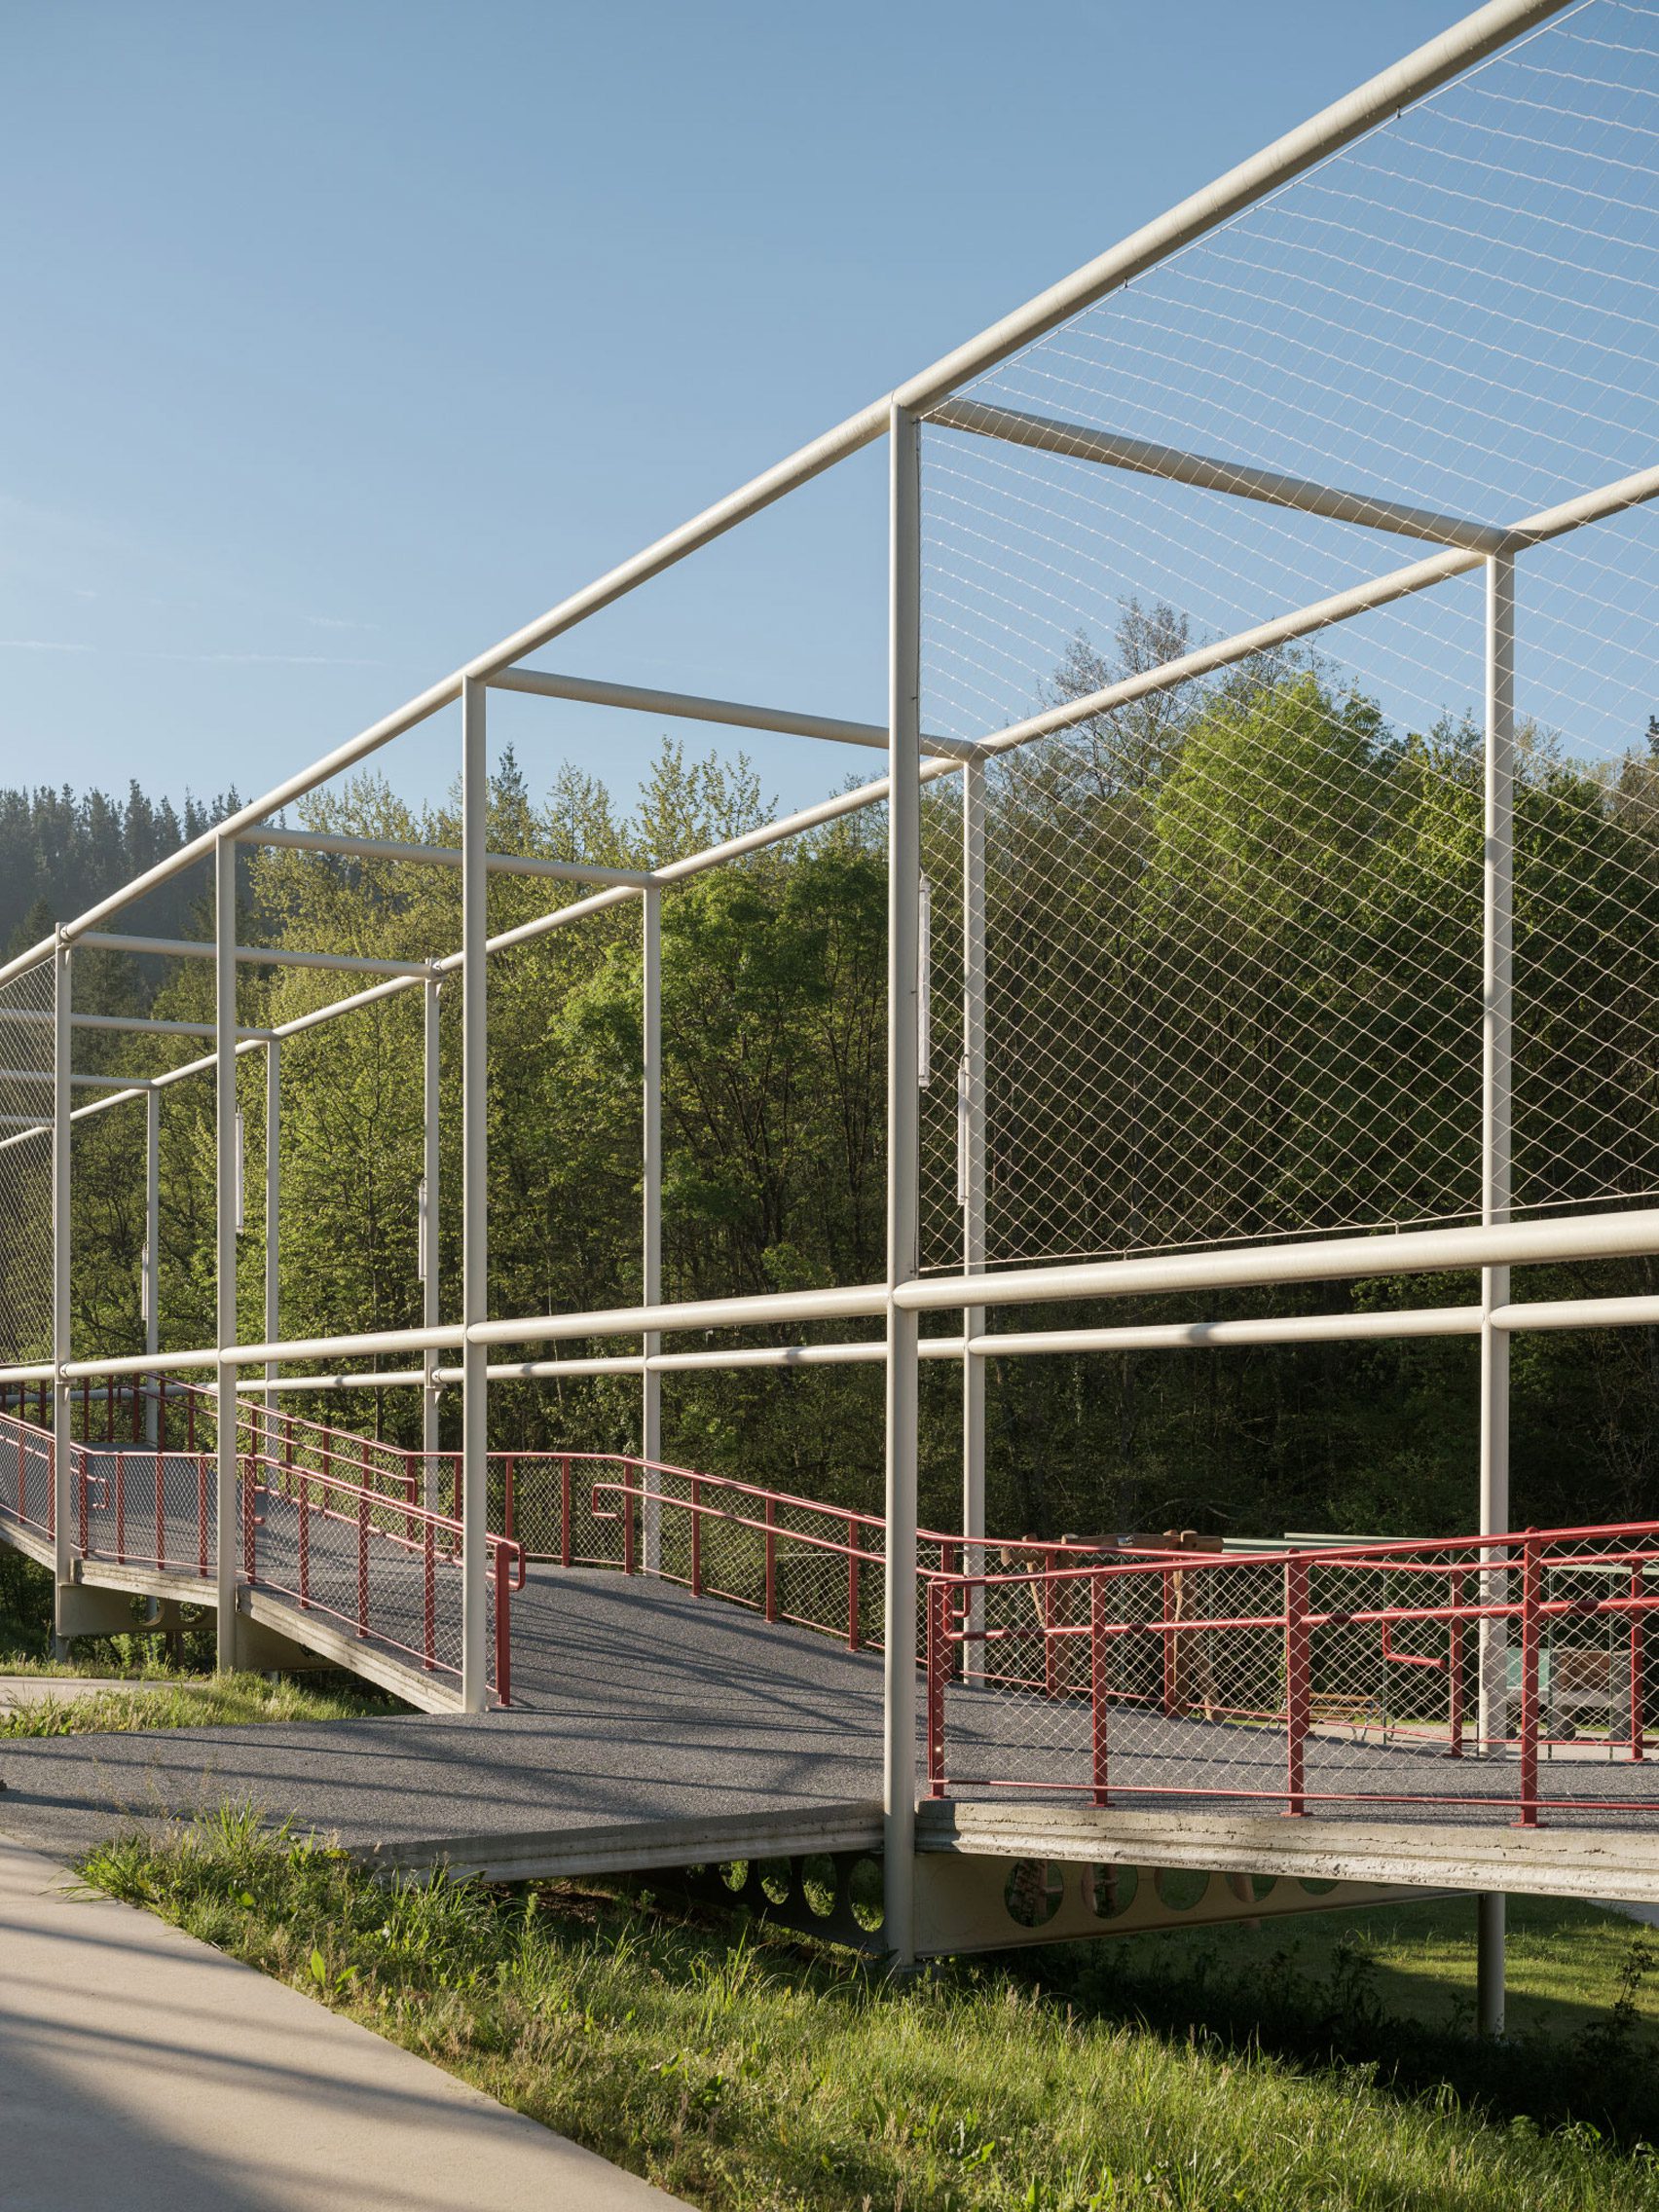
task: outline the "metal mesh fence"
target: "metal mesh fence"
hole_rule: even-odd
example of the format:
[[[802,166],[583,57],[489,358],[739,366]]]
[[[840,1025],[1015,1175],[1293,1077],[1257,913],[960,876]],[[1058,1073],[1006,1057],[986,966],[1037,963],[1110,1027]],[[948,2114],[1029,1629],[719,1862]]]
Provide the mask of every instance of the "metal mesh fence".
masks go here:
[[[992,370],[924,432],[924,727],[979,739],[1408,565],[1466,522],[1504,526],[1650,465],[1659,361],[1646,339],[1659,281],[1659,211],[1642,186],[1659,124],[1659,11],[1588,0]],[[1121,705],[1002,756],[985,769],[985,1255],[990,1265],[1478,1216],[1484,581],[1475,573]],[[1659,956],[1652,868],[1659,522],[1643,507],[1518,555],[1515,911],[1515,1205],[1543,1209],[1659,1191]],[[933,895],[933,1078],[924,1100],[924,1265],[949,1269],[962,1259],[956,1084],[961,1048],[961,799],[954,776],[930,787],[923,857]],[[1350,495],[1341,518],[1259,496],[1263,470]],[[1059,452],[1011,441],[1011,415],[1076,430]],[[1453,521],[1405,533],[1382,527],[1383,499]]]
[[[52,961],[28,969],[0,987],[0,1360],[18,1363],[50,1358],[52,1351],[52,1136],[55,984]]]
[[[1246,1557],[1180,1552],[1090,1570],[1073,1566],[933,1582],[927,1643],[929,1771],[934,1789],[1018,1788],[1114,1801],[1153,1798],[1276,1800],[1293,1813],[1345,1804],[1435,1805],[1534,1821],[1547,1815],[1659,1813],[1659,1771],[1647,1756],[1656,1672],[1649,1619],[1659,1607],[1659,1530],[1647,1526],[1536,1534],[1483,1549],[1477,1540]]]

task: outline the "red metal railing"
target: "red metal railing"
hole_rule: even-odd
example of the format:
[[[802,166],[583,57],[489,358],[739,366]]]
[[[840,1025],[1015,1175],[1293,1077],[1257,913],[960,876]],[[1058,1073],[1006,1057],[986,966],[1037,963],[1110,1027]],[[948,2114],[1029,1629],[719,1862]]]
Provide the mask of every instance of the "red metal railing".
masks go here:
[[[1300,1817],[1314,1803],[1444,1803],[1510,1807],[1519,1825],[1534,1825],[1546,1810],[1659,1811],[1659,1794],[1635,1782],[1645,1758],[1646,1617],[1659,1606],[1659,1523],[1239,1556],[1185,1552],[1179,1570],[1161,1560],[1055,1567],[987,1576],[940,1571],[926,1576],[924,1724],[929,1793],[970,1788],[1087,1792],[1097,1805],[1119,1795],[1271,1799]],[[1447,1770],[1438,1788],[1423,1756],[1484,1762]],[[1594,1763],[1622,1787],[1581,1787]],[[1482,1718],[1469,1730],[1470,1674]],[[1482,1788],[1510,1766],[1513,1788]],[[1415,1689],[1394,1687],[1394,1669],[1407,1670]]]

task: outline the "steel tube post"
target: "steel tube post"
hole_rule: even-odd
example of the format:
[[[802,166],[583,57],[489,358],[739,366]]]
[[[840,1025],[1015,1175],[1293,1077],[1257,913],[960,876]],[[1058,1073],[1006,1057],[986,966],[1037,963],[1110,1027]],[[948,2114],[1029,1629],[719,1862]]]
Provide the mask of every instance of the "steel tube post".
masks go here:
[[[958,1076],[958,1143],[964,1275],[982,1272],[986,1255],[986,1062],[985,768],[974,761],[963,772],[963,1054]],[[984,1309],[964,1309],[962,1519],[965,1574],[972,1578],[984,1574],[986,1371],[984,1359],[966,1347],[984,1331]],[[963,1647],[963,1675],[973,1674],[976,1655],[982,1660],[983,1587],[970,1578],[967,1634]]]
[[[279,1342],[280,1177],[280,1043],[275,1036],[266,1044],[264,1272],[264,1333],[268,1343]],[[273,1359],[265,1364],[265,1381],[273,1384],[278,1378],[278,1363]]]
[[[145,1093],[145,1226],[141,1284],[146,1354],[154,1356],[159,1350],[160,1138],[161,1091],[153,1088]],[[154,1446],[161,1443],[157,1378],[150,1377],[146,1392],[146,1440]]]
[[[439,1199],[441,1113],[440,977],[434,971],[424,984],[422,1215],[420,1225],[424,1327],[436,1327],[440,1320]],[[428,1512],[440,1511],[439,1426],[439,1389],[435,1377],[439,1354],[429,1347],[423,1355],[422,1440],[424,1479],[423,1501]]]
[[[660,891],[646,890],[643,903],[642,1024],[643,1046],[643,1302],[649,1308],[661,1300],[662,1081],[661,1039],[661,970]],[[658,1573],[661,1564],[661,1512],[657,1464],[661,1458],[661,1375],[647,1363],[661,1351],[661,1333],[646,1331],[642,1341],[646,1363],[642,1380],[642,1422],[644,1564],[646,1574]]]
[[[1513,557],[1502,554],[1487,562],[1485,777],[1483,845],[1482,1195],[1483,1227],[1508,1222],[1512,1196],[1513,878],[1514,676],[1515,605]],[[1488,1266],[1481,1273],[1480,1532],[1505,1533],[1509,1524],[1509,1337],[1493,1325],[1493,1310],[1509,1303],[1510,1269]],[[1504,1898],[1496,1893],[1481,1897],[1478,1909],[1478,2021],[1483,2034],[1501,2035],[1504,2022]],[[1479,1640],[1479,1732],[1483,1751],[1508,1735],[1508,1624],[1483,1618]],[[1488,1603],[1507,1589],[1507,1575],[1483,1577]]]
[[[914,415],[895,405],[890,418],[891,502],[890,525],[888,1098],[885,1493],[887,1531],[884,1676],[884,1933],[891,1962],[901,1968],[913,1964],[916,1783],[917,1506],[919,1381],[917,1314],[898,1305],[894,1293],[917,1274],[919,1263],[919,1124],[918,985],[920,850],[920,505],[919,428]]]
[[[62,1633],[63,1593],[70,1580],[76,1519],[74,1511],[71,1385],[63,1371],[71,1356],[71,1134],[70,1124],[73,972],[69,941],[59,935],[54,958],[54,1023],[52,1179],[52,1274],[51,1301],[53,1358],[57,1371],[53,1406],[53,1516],[55,1596],[55,1646],[59,1658],[67,1657],[68,1643]]]
[[[468,1329],[488,1316],[488,1192],[487,846],[489,785],[486,741],[486,688],[469,677],[461,687],[462,734],[462,1323]],[[483,1712],[486,1702],[487,1636],[488,1386],[486,1346],[466,1340],[463,1347],[461,1497],[462,1543],[462,1707],[470,1713]]]
[[[217,1610],[217,1666],[226,1672],[236,1665],[236,1610],[239,1563],[238,1541],[237,1365],[223,1356],[238,1338],[236,1212],[239,1164],[237,1146],[237,846],[234,838],[221,833],[215,843],[214,934],[216,1107],[215,1124],[216,1196],[216,1344],[220,1356],[215,1368],[216,1487],[215,1600]]]

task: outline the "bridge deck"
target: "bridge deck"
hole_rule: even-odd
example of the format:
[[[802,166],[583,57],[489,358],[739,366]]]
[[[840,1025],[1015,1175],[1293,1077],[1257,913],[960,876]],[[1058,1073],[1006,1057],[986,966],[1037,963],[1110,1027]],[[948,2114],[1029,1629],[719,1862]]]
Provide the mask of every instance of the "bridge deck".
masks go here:
[[[66,1856],[121,1825],[185,1815],[235,1797],[403,1865],[443,1860],[501,1876],[590,1872],[877,1845],[882,1687],[879,1661],[678,1588],[608,1572],[535,1568],[515,1611],[516,1708],[481,1717],[426,1714],[321,1724],[181,1729],[164,1733],[14,1741],[0,1754],[0,1828],[39,1848]],[[1283,1821],[1272,1808],[1176,1794],[1212,1724],[1197,1720],[1162,1723],[1162,1752],[1139,1751],[1135,1778],[1172,1792],[1159,1797],[1124,1788],[1104,1815],[1068,1794],[979,1793],[974,1801],[923,1810],[928,1848],[992,1851],[1044,1848],[1057,1855],[1160,1863],[1159,1836],[1220,1866],[1292,1854],[1302,1874],[1320,1872],[1320,1837],[1329,1836],[1334,1863],[1364,1833],[1375,1879],[1448,1882],[1448,1851],[1513,1865],[1515,1887],[1549,1891],[1551,1860],[1593,1856],[1600,1894],[1618,1894],[1641,1873],[1659,1890],[1651,1815],[1564,1812],[1533,1835],[1516,1836],[1502,1807],[1409,1803],[1314,1807],[1308,1821]],[[952,1739],[997,1751],[999,1734],[1026,1742],[1027,1717],[979,1692],[952,1692]],[[1418,1753],[1374,1746],[1362,1751],[1379,1791],[1406,1791]],[[1320,1759],[1343,1750],[1342,1787],[1355,1788],[1354,1747],[1309,1746],[1309,1788],[1317,1789]],[[1597,1790],[1612,1795],[1631,1769],[1597,1766]],[[1471,1793],[1492,1787],[1489,1769],[1467,1761]],[[1457,1775],[1457,1762],[1437,1762],[1435,1787]],[[1084,1722],[1060,1712],[1061,1731]]]

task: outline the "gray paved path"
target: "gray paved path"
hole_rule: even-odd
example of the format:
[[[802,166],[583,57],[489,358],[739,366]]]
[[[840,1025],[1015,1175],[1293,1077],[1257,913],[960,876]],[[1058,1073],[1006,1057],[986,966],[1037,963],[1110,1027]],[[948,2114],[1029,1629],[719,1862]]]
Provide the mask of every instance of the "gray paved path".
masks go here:
[[[69,1891],[59,1868],[34,1854],[0,1842],[0,2201],[11,2212],[500,2212],[519,2205],[544,2212],[666,2212],[678,2201],[317,2004],[134,1908]]]

